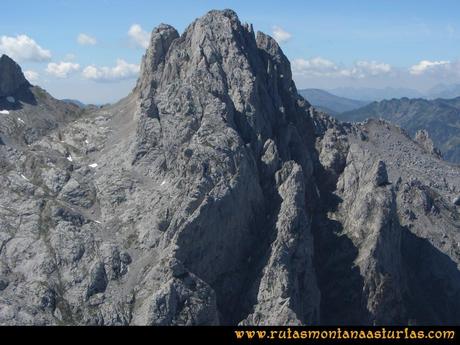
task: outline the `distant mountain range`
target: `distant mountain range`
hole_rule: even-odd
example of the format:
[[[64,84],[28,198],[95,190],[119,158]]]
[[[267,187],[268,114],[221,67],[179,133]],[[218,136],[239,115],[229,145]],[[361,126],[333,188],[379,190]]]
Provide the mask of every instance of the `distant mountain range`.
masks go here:
[[[417,90],[406,88],[394,88],[388,87],[380,89],[376,88],[365,88],[343,87],[332,89],[327,91],[335,95],[342,97],[364,101],[370,102],[374,101],[378,101],[386,99],[400,98],[404,97],[413,98],[418,98],[425,97],[425,95]]]
[[[81,108],[85,108],[87,105],[80,101],[75,99],[64,99],[60,100],[66,103],[71,104],[72,104],[76,105]]]
[[[340,120],[354,122],[363,121],[368,118],[382,118],[398,125],[405,129],[410,135],[414,136],[417,131],[421,129],[426,129],[434,143],[442,152],[445,159],[452,162],[460,163],[460,97],[452,99],[442,99],[428,100],[419,98],[415,99],[403,98],[373,102],[364,107],[335,115]]]
[[[368,102],[385,100],[397,98],[396,99],[407,97],[408,98],[423,98],[427,99],[450,98],[460,97],[460,84],[453,84],[449,85],[443,84],[439,84],[425,92],[421,92],[417,90],[408,88],[395,88],[389,87],[378,89],[380,88],[363,88],[343,87],[327,90],[325,91],[333,95],[345,98]],[[344,112],[349,110],[343,110]]]
[[[351,99],[334,95],[326,91],[319,89],[302,89],[304,90],[299,90],[299,94],[303,96],[307,100],[318,109],[323,111],[332,115],[343,112],[348,111],[362,107],[368,104],[369,102]]]
[[[432,99],[441,98],[453,98],[460,97],[460,84],[447,85],[445,84],[439,84],[428,91],[428,98]]]
[[[415,90],[406,88],[391,88],[389,87],[381,89],[373,88],[338,88],[330,90],[325,90],[314,88],[302,89],[298,92],[313,105],[318,109],[333,115],[354,110],[365,106],[371,102],[403,98],[432,100],[440,98],[447,99],[460,97],[460,84],[455,84],[449,85],[443,84],[439,84],[424,93]]]
[[[431,89],[424,95],[415,90],[401,88],[397,89],[393,88],[378,89],[364,88],[344,88],[334,89],[335,94],[319,89],[307,89],[299,90],[299,93],[315,107],[343,121],[358,122],[371,118],[381,118],[402,126],[413,138],[418,130],[427,130],[435,146],[441,150],[444,159],[456,163],[460,163],[460,96],[460,85],[449,85],[439,84]],[[412,95],[412,98],[404,97],[400,95]],[[372,103],[368,102],[373,99]]]

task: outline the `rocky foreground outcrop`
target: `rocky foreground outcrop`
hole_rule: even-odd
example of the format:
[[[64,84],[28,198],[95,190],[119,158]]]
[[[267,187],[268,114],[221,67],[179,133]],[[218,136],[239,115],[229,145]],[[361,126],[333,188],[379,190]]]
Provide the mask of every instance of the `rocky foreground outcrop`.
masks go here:
[[[33,141],[0,144],[0,296],[0,324],[194,325],[245,324],[460,324],[460,211],[453,201],[460,193],[460,168],[440,160],[394,125],[374,120],[354,125],[340,123],[315,110],[297,93],[287,58],[272,38],[239,21],[234,11],[212,11],[190,25],[182,35],[166,24],[153,30],[136,88],[128,97],[113,106],[80,112],[72,121],[54,116],[54,130],[39,132]]]

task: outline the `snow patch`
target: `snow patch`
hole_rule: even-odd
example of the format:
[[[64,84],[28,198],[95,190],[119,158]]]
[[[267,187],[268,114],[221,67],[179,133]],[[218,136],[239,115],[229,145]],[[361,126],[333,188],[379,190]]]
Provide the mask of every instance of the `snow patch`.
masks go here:
[[[94,164],[89,164],[89,167],[94,168],[95,168],[99,165],[96,163],[92,163]]]
[[[22,174],[19,175],[25,180],[28,181],[30,180]]]
[[[13,103],[15,103],[15,98],[11,96],[9,96],[6,98],[8,102]]]
[[[66,157],[68,161],[73,162],[73,160],[71,156],[70,155]]]
[[[95,223],[100,224],[102,223],[100,221],[94,220]]]
[[[17,120],[22,123],[25,124],[24,120],[22,120],[22,119],[18,117]]]
[[[84,141],[86,142],[84,143],[89,144],[89,141],[87,140]]]
[[[0,114],[5,115],[9,115],[9,111],[7,110],[2,110],[1,109]]]
[[[166,184],[166,180],[163,180],[161,184],[161,186],[165,185]]]

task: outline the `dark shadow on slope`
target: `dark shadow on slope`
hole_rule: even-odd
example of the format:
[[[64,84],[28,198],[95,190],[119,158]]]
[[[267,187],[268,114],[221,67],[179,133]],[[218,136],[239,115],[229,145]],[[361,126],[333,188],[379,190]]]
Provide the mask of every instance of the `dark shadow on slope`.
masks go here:
[[[0,110],[19,110],[23,108],[23,103],[31,105],[37,105],[37,100],[32,90],[33,87],[30,85],[23,85],[12,94],[5,97],[0,97]],[[14,98],[14,102],[7,101],[9,96]]]
[[[254,216],[252,224],[250,224],[250,234],[246,239],[247,244],[242,243],[236,244],[240,247],[245,247],[248,249],[238,257],[234,254],[234,261],[238,260],[240,263],[234,266],[235,270],[222,273],[210,284],[216,293],[220,320],[222,325],[235,325],[245,319],[254,311],[254,307],[258,301],[258,294],[264,267],[266,267],[271,254],[270,249],[271,244],[276,238],[276,223],[281,203],[281,198],[277,192],[274,176],[268,177],[261,171],[263,170],[259,165],[259,182],[264,198],[264,202],[263,209],[253,211]]]
[[[322,203],[318,208],[314,216],[313,222],[314,248],[314,260],[319,288],[321,292],[320,317],[320,325],[354,325],[370,323],[370,316],[367,310],[363,296],[363,290],[364,282],[358,267],[354,263],[359,251],[347,236],[342,233],[343,228],[341,223],[328,217],[328,212],[335,211],[342,200],[333,193],[331,187],[336,185],[330,182],[334,179],[323,169],[318,175],[322,178],[318,181],[322,198]]]
[[[217,308],[219,312],[220,325],[235,325],[247,316],[251,310],[253,298],[257,297],[257,291],[253,290],[255,280],[259,279],[259,273],[264,265],[259,265],[260,259],[268,250],[270,243],[267,234],[262,233],[268,228],[263,220],[264,214],[257,215],[261,211],[253,209],[255,216],[251,225],[249,223],[249,230],[243,238],[235,232],[233,243],[222,244],[218,242],[218,235],[208,241],[207,247],[199,250],[192,249],[189,245],[186,251],[181,252],[179,257],[191,271],[210,285],[216,294]],[[221,272],[209,274],[205,268],[211,264],[208,260],[218,261],[227,263],[221,265]],[[211,247],[220,247],[220,257],[213,257],[204,258],[204,252]],[[200,238],[189,234],[181,236],[178,242],[180,248],[185,248],[184,242],[190,242],[184,238],[189,235],[195,237],[194,242],[199,243]],[[198,234],[202,229],[197,228],[188,232]],[[200,252],[202,258],[200,264],[196,264]],[[222,216],[222,221],[226,222],[226,217]],[[251,298],[246,297],[249,293]]]
[[[202,207],[200,216],[191,224],[189,229],[182,231],[177,241],[177,246],[182,249],[177,252],[177,258],[182,261],[188,269],[211,286],[215,292],[220,325],[235,325],[248,315],[252,306],[246,297],[254,285],[254,281],[259,278],[259,272],[265,265],[259,265],[260,259],[268,250],[271,240],[271,231],[272,227],[268,225],[269,220],[265,216],[271,212],[265,209],[266,203],[257,204],[253,202],[244,206],[252,209],[237,214],[232,205],[241,204],[242,200],[238,197],[244,191],[237,188],[246,188],[242,184],[218,200],[213,201]],[[237,219],[245,214],[250,216],[244,223]],[[220,215],[217,222],[212,221],[216,214]],[[209,233],[210,229],[214,233]]]
[[[241,138],[245,144],[252,143],[257,141],[257,138],[255,134],[253,129],[248,122],[247,117],[243,114],[235,109],[233,105],[233,103],[231,103],[233,109],[234,119],[234,128],[239,134]]]
[[[404,294],[405,305],[410,322],[419,325],[441,324],[442,325],[460,325],[460,273],[456,263],[451,260],[448,256],[437,249],[427,240],[419,237],[414,234],[407,228],[402,228],[402,256],[403,274],[407,284]]]
[[[253,247],[254,251],[251,254],[251,262],[248,262],[244,279],[239,295],[241,297],[238,306],[232,314],[232,318],[229,324],[236,324],[248,317],[248,315],[254,312],[254,308],[258,301],[258,295],[260,288],[261,281],[263,277],[263,269],[267,266],[271,256],[271,245],[276,239],[277,234],[276,229],[277,216],[280,210],[282,200],[274,186],[275,182],[273,177],[264,180],[261,185],[264,195],[266,211],[264,217],[260,220],[258,225],[254,228],[255,234]]]
[[[268,263],[270,256],[270,245],[275,240],[274,223],[272,216],[271,219],[263,224],[253,228],[258,230],[260,235],[254,238],[253,246],[254,250],[248,256],[248,260],[243,266],[239,275],[240,283],[237,290],[231,294],[225,289],[216,289],[219,310],[223,319],[221,319],[223,325],[233,325],[237,324],[246,318],[253,312],[254,307],[258,302],[257,298],[264,268]],[[265,229],[267,233],[262,233]]]

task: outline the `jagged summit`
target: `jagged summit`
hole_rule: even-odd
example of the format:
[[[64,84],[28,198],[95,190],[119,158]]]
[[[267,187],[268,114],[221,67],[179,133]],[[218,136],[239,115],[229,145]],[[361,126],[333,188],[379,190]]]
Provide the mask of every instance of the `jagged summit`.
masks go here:
[[[26,79],[20,67],[16,62],[6,55],[0,56],[0,110],[3,111],[0,121],[0,142],[15,146],[29,144],[43,136],[44,134],[77,117],[81,112],[79,108],[75,106],[55,99],[44,90],[37,86],[31,85]]]
[[[297,92],[287,59],[274,39],[241,23],[233,11],[212,11],[192,23],[181,36],[167,24],[154,28],[135,91],[115,105],[86,111],[78,117],[36,137],[28,146],[0,145],[0,300],[0,324],[158,325],[277,324],[407,324],[460,323],[460,297],[459,207],[457,203],[460,174],[458,168],[442,161],[393,125],[376,120],[355,124],[341,123],[314,109]],[[1,118],[8,128],[23,131],[16,119],[17,112]],[[33,109],[25,106],[20,115],[27,122]]]
[[[162,118],[157,105],[172,99],[179,99],[188,103],[197,103],[196,98],[207,94],[228,106],[230,113],[236,112],[235,116],[229,115],[229,123],[248,140],[257,145],[259,151],[263,145],[263,139],[271,136],[274,128],[281,124],[288,109],[297,112],[295,103],[300,100],[293,81],[289,62],[274,39],[260,32],[255,36],[251,26],[241,24],[235,12],[231,10],[211,11],[191,24],[180,37],[175,29],[170,26],[163,25],[153,30],[149,48],[142,61],[141,74],[136,88],[141,94],[142,113],[150,118],[155,117]],[[270,100],[264,111],[250,104],[259,98]],[[309,106],[308,102],[301,100],[304,107]],[[150,127],[142,124],[141,128]]]
[[[244,54],[253,66],[261,62],[256,59],[262,55],[258,50],[267,50],[277,57],[276,61],[283,65],[290,66],[289,62],[274,39],[261,32],[257,32],[257,39],[255,39],[252,25],[242,24],[233,10],[228,9],[224,10],[212,10],[189,25],[180,38],[176,30],[168,24],[161,24],[152,31],[149,47],[142,60],[141,71],[137,89],[144,90],[143,86],[147,85],[152,69],[157,70],[162,68],[169,50],[180,50],[186,48],[189,54],[183,58],[189,62],[190,66],[195,65],[199,68],[198,62],[206,57],[206,64],[222,64],[222,58],[228,51],[228,46]],[[284,77],[288,82],[292,82],[290,67]],[[166,73],[172,74],[170,65]],[[173,52],[169,59],[174,60]],[[169,80],[166,74],[165,81]],[[283,70],[277,73],[282,74]]]
[[[7,97],[15,94],[17,90],[24,86],[30,86],[29,82],[25,78],[20,66],[16,62],[6,55],[2,55],[0,58],[0,97]]]

